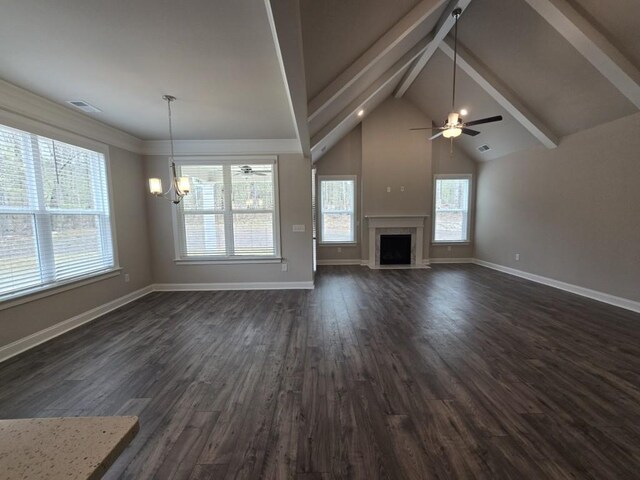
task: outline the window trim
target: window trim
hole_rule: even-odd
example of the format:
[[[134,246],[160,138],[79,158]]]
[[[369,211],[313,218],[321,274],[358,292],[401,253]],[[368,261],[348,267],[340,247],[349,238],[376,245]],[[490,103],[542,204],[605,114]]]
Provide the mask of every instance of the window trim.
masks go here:
[[[104,158],[109,212],[109,223],[111,230],[111,241],[113,260],[113,267],[62,280],[58,282],[53,282],[0,296],[0,311],[19,305],[108,278],[119,275],[122,269],[119,260],[115,214],[110,149],[108,145],[38,121],[26,118],[14,113],[6,111],[0,108],[0,124],[36,135],[65,143],[102,154]]]
[[[431,242],[432,245],[444,246],[449,245],[467,245],[471,244],[471,226],[473,218],[472,210],[473,194],[473,174],[434,174],[433,185],[432,231]],[[460,180],[469,180],[468,203],[466,239],[457,241],[453,240],[443,240],[439,241],[435,240],[436,220],[436,205],[437,183],[438,180],[447,180],[445,179]]]
[[[317,237],[318,245],[323,246],[354,246],[358,245],[358,208],[357,210],[358,188],[357,175],[348,175],[316,175],[317,179],[316,194],[317,209],[316,216],[318,224],[317,227]],[[352,224],[354,241],[325,241],[322,236],[323,228],[322,195],[322,190],[321,186],[323,181],[339,181],[342,180],[348,180],[353,181],[354,185],[353,214]]]
[[[246,255],[226,256],[193,256],[185,257],[181,256],[181,248],[186,240],[184,224],[180,219],[185,215],[180,215],[177,208],[172,208],[172,220],[174,243],[174,264],[179,265],[200,265],[213,264],[222,265],[274,263],[282,263],[281,248],[281,237],[279,189],[278,155],[262,155],[226,156],[208,155],[204,156],[181,156],[173,157],[179,170],[182,165],[216,165],[261,164],[273,164],[274,208],[274,256],[250,256]]]

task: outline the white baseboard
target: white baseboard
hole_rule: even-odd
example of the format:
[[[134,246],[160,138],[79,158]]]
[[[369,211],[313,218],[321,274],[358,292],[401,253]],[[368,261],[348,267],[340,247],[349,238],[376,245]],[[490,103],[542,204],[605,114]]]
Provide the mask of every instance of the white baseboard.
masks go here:
[[[216,291],[239,290],[275,290],[298,289],[314,289],[314,281],[301,281],[299,282],[264,282],[242,283],[193,283],[171,284],[156,284],[152,285],[153,291]]]
[[[458,258],[444,257],[442,258],[430,258],[429,260],[431,264],[465,264],[474,263],[474,259],[470,258]]]
[[[107,313],[123,306],[152,292],[151,286],[147,286],[95,308],[61,322],[4,346],[0,347],[0,363],[12,357],[87,323],[96,319]]]
[[[320,260],[317,260],[317,265],[362,265],[362,260],[358,259],[324,259]]]
[[[154,291],[212,291],[235,290],[269,290],[292,289],[314,289],[313,281],[307,282],[265,282],[241,283],[154,284],[150,285],[59,323],[18,340],[10,344],[0,347],[0,363],[12,357],[98,318],[107,313],[121,307]],[[576,294],[622,308],[640,313],[640,303],[631,300],[530,273],[478,259],[458,258],[431,258],[429,263],[472,263]],[[330,263],[334,265],[360,265],[367,266],[369,262],[357,260],[348,260],[353,263]]]
[[[589,298],[605,303],[629,310],[640,313],[640,302],[635,301],[579,286],[512,268],[493,263],[478,259],[473,259],[473,263],[488,268],[529,280]]]

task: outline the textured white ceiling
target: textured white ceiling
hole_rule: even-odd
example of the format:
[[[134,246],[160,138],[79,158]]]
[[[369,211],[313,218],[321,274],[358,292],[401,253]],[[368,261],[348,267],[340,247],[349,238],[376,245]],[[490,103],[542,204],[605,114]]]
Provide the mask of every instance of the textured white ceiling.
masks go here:
[[[51,1],[29,0],[2,0],[0,11],[0,76],[6,80],[55,101],[82,99],[101,109],[102,113],[90,116],[144,139],[167,139],[166,105],[160,97],[166,92],[179,99],[173,106],[176,139],[296,138],[285,85],[281,72],[264,0],[190,0],[186,2],[163,0],[61,0]]]
[[[459,41],[476,57],[510,88],[554,133],[563,136],[613,120],[637,111],[631,103],[552,27],[524,1],[482,0],[472,2],[459,23]]]
[[[595,27],[629,60],[638,68],[640,68],[640,0],[616,0],[615,2],[599,0],[567,0],[571,5]]]
[[[419,0],[301,0],[301,13],[303,29],[303,37],[308,99],[313,98],[336,77],[351,64],[419,2]]]

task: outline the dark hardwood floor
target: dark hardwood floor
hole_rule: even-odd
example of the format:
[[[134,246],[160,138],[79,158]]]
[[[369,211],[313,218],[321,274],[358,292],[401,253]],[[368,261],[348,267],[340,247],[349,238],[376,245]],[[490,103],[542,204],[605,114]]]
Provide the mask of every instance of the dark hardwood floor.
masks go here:
[[[76,415],[139,415],[141,429],[137,436],[105,478],[169,478],[202,479],[252,478],[341,479],[498,478],[531,479],[579,478],[617,479],[640,478],[640,315],[476,266],[460,265],[421,270],[373,271],[363,267],[320,267],[315,291],[187,292],[155,293],[0,365],[0,418]]]

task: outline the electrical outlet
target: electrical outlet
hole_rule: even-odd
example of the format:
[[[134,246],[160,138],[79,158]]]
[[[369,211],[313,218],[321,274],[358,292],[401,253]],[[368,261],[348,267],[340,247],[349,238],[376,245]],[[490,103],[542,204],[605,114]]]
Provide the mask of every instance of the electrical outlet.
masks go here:
[[[401,186],[400,189],[401,192],[404,192],[405,191],[405,187],[403,186]]]
[[[518,261],[520,260],[520,255],[521,254],[517,253],[515,255],[515,260]]]
[[[389,185],[387,188],[387,193],[390,193],[391,192],[391,188]]]
[[[130,275],[127,273],[125,273],[124,276],[124,282],[128,283],[130,280]]]
[[[452,246],[447,246],[447,251],[450,251],[448,252],[452,251]]]
[[[342,249],[341,247],[337,247],[337,251],[338,253],[342,253]]]
[[[281,265],[282,271],[284,272],[288,271],[288,264],[283,262]]]

